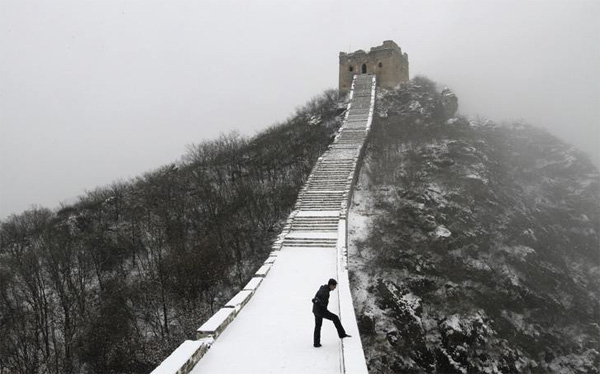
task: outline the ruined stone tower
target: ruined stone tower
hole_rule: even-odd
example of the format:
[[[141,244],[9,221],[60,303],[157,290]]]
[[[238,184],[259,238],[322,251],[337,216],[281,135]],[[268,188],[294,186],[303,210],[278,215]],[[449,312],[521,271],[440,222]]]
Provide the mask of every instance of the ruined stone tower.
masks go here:
[[[348,92],[351,87],[353,76],[356,74],[376,74],[378,86],[385,88],[393,88],[402,82],[409,81],[409,70],[408,55],[402,52],[400,47],[393,41],[387,40],[380,46],[372,47],[368,53],[362,50],[358,50],[352,53],[339,52],[339,91]]]

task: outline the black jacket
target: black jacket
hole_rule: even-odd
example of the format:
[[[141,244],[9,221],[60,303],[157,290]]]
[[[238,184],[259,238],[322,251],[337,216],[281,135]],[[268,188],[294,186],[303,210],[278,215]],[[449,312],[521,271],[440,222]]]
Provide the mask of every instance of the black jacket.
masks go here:
[[[322,285],[317,292],[315,296],[312,301],[313,303],[313,307],[312,312],[317,315],[322,315],[325,311],[326,313],[329,300],[330,293],[330,289],[328,285]]]

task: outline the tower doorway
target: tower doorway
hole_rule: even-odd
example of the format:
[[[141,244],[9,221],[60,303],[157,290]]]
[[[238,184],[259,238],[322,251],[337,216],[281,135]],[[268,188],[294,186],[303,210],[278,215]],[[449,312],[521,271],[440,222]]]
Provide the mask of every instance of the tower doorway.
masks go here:
[[[367,66],[368,65],[364,64],[362,66],[362,74],[366,74],[367,72]]]

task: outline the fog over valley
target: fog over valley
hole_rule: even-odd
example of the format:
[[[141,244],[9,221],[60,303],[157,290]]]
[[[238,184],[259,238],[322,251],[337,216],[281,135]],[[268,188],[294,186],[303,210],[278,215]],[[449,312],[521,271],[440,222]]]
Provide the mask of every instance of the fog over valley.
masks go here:
[[[475,118],[489,118],[499,123],[520,120],[545,129],[589,155],[597,167],[600,163],[600,3],[592,0],[573,1],[401,1],[341,2],[329,1],[168,1],[28,1],[2,0],[0,8],[0,220],[37,204],[50,208],[116,180],[132,178],[181,158],[187,146],[234,131],[250,136],[292,115],[297,107],[329,88],[338,88],[338,53],[379,46],[384,40],[394,40],[409,57],[411,78],[422,74],[457,92],[460,113]]]

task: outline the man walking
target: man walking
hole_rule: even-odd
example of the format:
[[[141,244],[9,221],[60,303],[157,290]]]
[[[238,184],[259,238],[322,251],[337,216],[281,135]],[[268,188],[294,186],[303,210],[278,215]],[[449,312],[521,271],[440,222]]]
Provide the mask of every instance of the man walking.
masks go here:
[[[352,336],[346,334],[338,316],[329,311],[327,308],[331,291],[335,290],[338,282],[334,279],[329,279],[328,284],[320,287],[312,301],[313,303],[313,308],[312,310],[315,317],[314,342],[314,347],[321,347],[320,341],[321,329],[323,318],[330,320],[332,320],[337,330],[338,335],[341,339]]]

